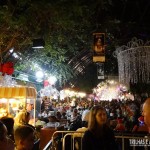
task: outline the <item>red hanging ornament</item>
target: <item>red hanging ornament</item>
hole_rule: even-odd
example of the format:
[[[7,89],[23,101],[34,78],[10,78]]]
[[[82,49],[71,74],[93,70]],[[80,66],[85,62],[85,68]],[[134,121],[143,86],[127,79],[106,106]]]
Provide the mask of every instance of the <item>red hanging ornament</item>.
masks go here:
[[[49,86],[47,85],[51,85],[50,84],[48,80],[44,80],[44,87]]]
[[[12,75],[14,71],[14,64],[11,62],[6,62],[8,63],[1,64],[0,67],[0,72],[2,72],[4,74]]]

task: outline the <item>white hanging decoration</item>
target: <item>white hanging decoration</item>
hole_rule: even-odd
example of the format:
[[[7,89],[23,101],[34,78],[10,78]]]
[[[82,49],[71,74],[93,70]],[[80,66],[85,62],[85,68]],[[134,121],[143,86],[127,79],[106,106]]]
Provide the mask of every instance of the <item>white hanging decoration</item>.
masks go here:
[[[45,87],[39,91],[41,97],[48,96],[52,96],[57,99],[57,98],[59,95],[59,91],[55,88],[50,85],[49,85]]]
[[[129,42],[128,41],[127,46],[124,45],[116,49],[116,51],[114,52],[115,58],[116,56],[118,60],[119,78],[119,82],[127,84],[132,83],[150,83],[150,41],[148,41],[145,43],[140,39],[134,38]]]
[[[17,84],[16,80],[13,79],[11,75],[6,75],[2,76],[0,73],[0,86],[7,86],[11,87],[12,86],[16,86]]]
[[[95,98],[99,101],[107,100],[111,101],[113,99],[118,99],[122,100],[123,99],[122,96],[125,96],[127,98],[126,92],[127,94],[128,89],[125,85],[121,84],[117,81],[113,80],[107,80],[104,82],[100,82],[97,86],[97,87],[93,89],[93,94],[97,97]],[[129,96],[128,97],[129,99]]]

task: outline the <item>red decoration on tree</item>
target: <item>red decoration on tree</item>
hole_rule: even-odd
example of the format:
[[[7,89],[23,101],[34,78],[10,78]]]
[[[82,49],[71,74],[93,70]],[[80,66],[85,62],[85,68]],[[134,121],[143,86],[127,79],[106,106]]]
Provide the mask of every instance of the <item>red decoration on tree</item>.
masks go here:
[[[48,80],[44,80],[44,87],[49,86],[47,85],[51,85],[50,84]]]
[[[0,72],[2,72],[4,74],[12,75],[14,71],[14,64],[11,62],[7,62],[5,63],[0,65]]]

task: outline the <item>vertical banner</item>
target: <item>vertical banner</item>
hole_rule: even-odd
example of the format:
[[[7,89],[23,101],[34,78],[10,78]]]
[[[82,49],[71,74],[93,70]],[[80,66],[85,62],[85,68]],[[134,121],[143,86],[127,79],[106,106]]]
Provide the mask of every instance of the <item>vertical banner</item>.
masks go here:
[[[105,62],[105,33],[93,33],[93,38],[94,36],[93,43],[93,62]]]
[[[98,79],[104,79],[104,63],[97,63],[97,75]]]

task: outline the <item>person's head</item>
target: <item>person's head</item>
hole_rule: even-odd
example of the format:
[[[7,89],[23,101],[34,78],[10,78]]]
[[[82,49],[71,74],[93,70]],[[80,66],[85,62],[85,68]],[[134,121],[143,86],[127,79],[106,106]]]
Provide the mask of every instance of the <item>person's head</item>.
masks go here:
[[[12,134],[13,132],[14,123],[14,119],[10,117],[2,117],[0,120],[1,120],[3,124],[7,127],[8,135]]]
[[[34,109],[34,104],[31,104],[31,109]]]
[[[61,119],[62,116],[60,112],[58,111],[57,110],[56,117],[57,119]]]
[[[62,112],[62,117],[66,117],[66,112]]]
[[[88,122],[89,121],[90,111],[91,110],[85,110],[82,114],[82,121],[84,121]]]
[[[20,126],[15,130],[14,135],[15,142],[17,150],[32,150],[32,149],[34,145],[34,131],[31,127],[24,125],[25,126]]]
[[[88,125],[89,118],[90,114],[90,110],[85,110],[82,114],[82,126],[87,127]]]
[[[95,128],[103,126],[105,123],[106,125],[107,119],[107,117],[106,110],[102,107],[98,105],[93,107],[92,107],[90,111],[89,122],[88,123],[88,127],[91,131],[92,130]]]
[[[31,103],[27,103],[27,106],[26,107],[27,111],[32,111],[30,110],[34,109],[34,105]]]
[[[73,110],[73,116],[77,116],[78,112],[78,111],[75,107]]]
[[[7,129],[5,125],[0,121],[0,141],[4,140],[7,135]]]
[[[144,117],[144,121],[147,126],[148,126],[149,130],[150,133],[150,98],[146,99],[146,100],[143,105],[143,110],[142,114]]]

